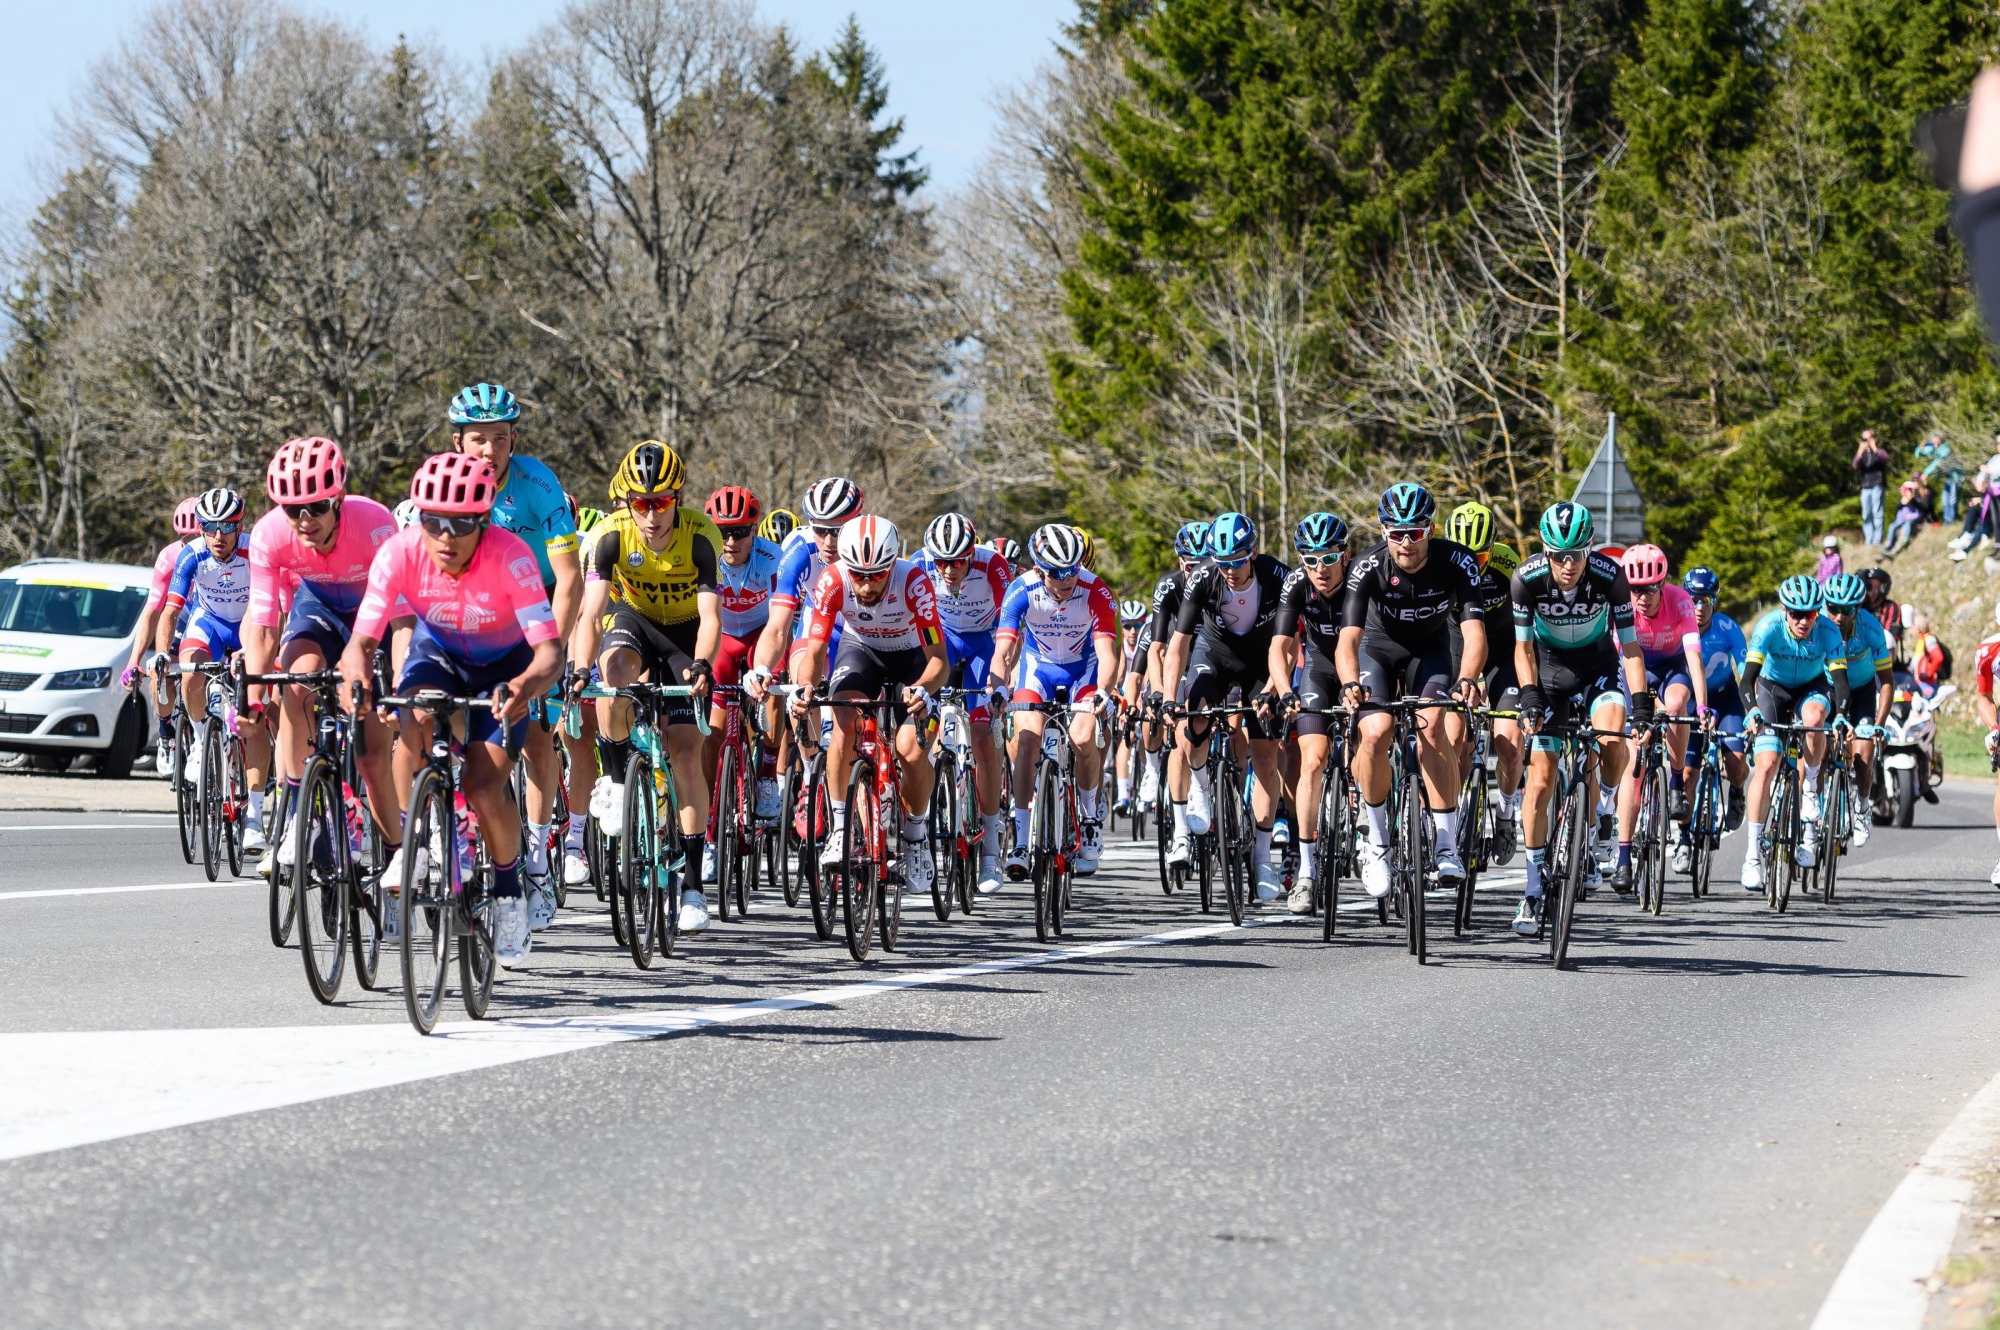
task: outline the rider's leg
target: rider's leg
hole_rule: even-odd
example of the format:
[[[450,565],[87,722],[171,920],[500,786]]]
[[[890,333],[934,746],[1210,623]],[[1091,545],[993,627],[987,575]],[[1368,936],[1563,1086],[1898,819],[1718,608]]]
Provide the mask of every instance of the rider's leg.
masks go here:
[[[1466,742],[1466,728],[1463,715],[1455,711],[1430,710],[1418,714],[1418,760],[1424,776],[1425,796],[1439,852],[1457,852],[1457,810],[1461,787],[1460,780],[1461,758]]]
[[[1389,845],[1387,810],[1391,772],[1388,751],[1394,728],[1393,716],[1383,712],[1371,712],[1361,716],[1356,724],[1357,740],[1352,766],[1353,777],[1361,795],[1371,843],[1383,848]]]
[[[576,791],[586,791],[593,785],[598,766],[596,741],[598,731],[596,707],[578,707],[578,735],[571,736],[566,728],[561,727],[561,740],[569,756],[572,785],[572,804],[566,830],[565,854],[582,856],[588,819],[587,800]]]
[[[1014,714],[1014,747],[1012,769],[1015,829],[1014,844],[1021,847],[1028,844],[1036,768],[1041,752],[1046,717],[1040,712],[1023,710]]]
[[[1103,814],[1101,788],[1105,765],[1105,751],[1098,745],[1099,717],[1088,711],[1078,711],[1071,716],[1070,731],[1074,753],[1073,774],[1078,795],[1079,814],[1085,820],[1101,820]]]
[[[527,820],[530,825],[531,844],[526,849],[525,871],[541,874],[548,873],[547,842],[561,781],[561,763],[553,727],[545,726],[533,714],[527,721],[521,756],[527,767]],[[547,704],[539,699],[534,703],[534,711],[541,712]]]
[[[1816,697],[1805,700],[1800,709],[1801,723],[1815,729],[1805,735],[1803,743],[1802,781],[1804,790],[1817,797],[1827,748],[1828,739],[1825,732],[1817,728],[1827,724],[1830,710],[1826,703]]]
[[[1685,725],[1668,725],[1665,734],[1666,746],[1671,757],[1670,770],[1677,778],[1686,761],[1689,727]],[[1670,716],[1687,717],[1692,703],[1692,693],[1687,685],[1676,682],[1668,685],[1661,696],[1661,711]]]
[[[1555,748],[1536,745],[1527,759],[1524,790],[1522,835],[1526,850],[1526,896],[1539,897],[1543,889],[1542,876],[1550,827],[1549,813],[1557,772],[1557,753]]]
[[[897,728],[894,743],[902,764],[900,792],[904,817],[907,822],[926,823],[935,782],[935,770],[918,728],[907,722]]]
[[[970,727],[978,790],[983,839],[982,852],[985,859],[998,859],[1002,848],[1001,819],[1002,781],[1005,777],[1000,746],[994,739],[991,723],[975,722]]]

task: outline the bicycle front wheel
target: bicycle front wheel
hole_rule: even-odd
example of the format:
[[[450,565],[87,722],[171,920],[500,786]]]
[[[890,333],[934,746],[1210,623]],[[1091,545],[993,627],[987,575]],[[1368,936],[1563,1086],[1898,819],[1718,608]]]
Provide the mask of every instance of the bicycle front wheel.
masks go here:
[[[1055,762],[1045,757],[1038,764],[1030,821],[1030,844],[1034,923],[1037,940],[1044,943],[1051,941],[1056,931],[1052,903],[1060,889],[1059,875],[1056,806],[1059,782]]]
[[[1641,848],[1643,855],[1641,868],[1644,878],[1641,907],[1657,917],[1663,910],[1667,870],[1666,855],[1671,823],[1671,797],[1668,772],[1664,764],[1653,768],[1647,779],[1644,795],[1646,806],[1642,811],[1643,838]]]
[[[968,916],[973,913],[976,901],[978,873],[985,851],[983,822],[975,761],[968,757],[960,766],[957,774],[956,815],[960,818],[958,852],[958,901],[960,912]]]
[[[1782,913],[1786,911],[1793,884],[1799,827],[1798,806],[1798,778],[1795,770],[1788,761],[1782,763],[1776,781],[1776,791],[1770,825],[1772,837],[1771,870],[1767,879],[1767,903],[1772,910]]]
[[[960,843],[958,788],[951,765],[952,759],[946,757],[941,763],[942,770],[934,784],[928,818],[930,843],[942,851],[944,871],[933,873],[931,892],[934,911],[940,922],[948,921],[959,892],[959,881],[964,871]]]
[[[232,877],[241,877],[243,869],[243,837],[248,808],[248,794],[245,749],[242,738],[230,734],[225,745],[224,775],[225,789],[225,844],[228,868]]]
[[[1232,762],[1224,758],[1212,782],[1218,838],[1223,859],[1223,877],[1227,906],[1232,924],[1240,926],[1243,922],[1250,885],[1250,839],[1247,832],[1247,820],[1242,802],[1242,781]]]
[[[800,866],[816,936],[822,941],[831,940],[835,933],[840,905],[841,877],[838,867],[822,864],[824,842],[830,828],[831,808],[822,759],[815,757],[807,782],[807,800],[804,813],[806,834],[802,842]]]
[[[1554,902],[1545,901],[1544,910],[1553,908],[1555,918],[1549,933],[1551,960],[1555,968],[1564,969],[1573,935],[1576,909],[1591,867],[1589,836],[1593,818],[1589,803],[1587,782],[1579,778],[1568,794],[1560,834],[1564,843],[1561,870],[1555,883]]]
[[[725,922],[744,915],[747,902],[747,887],[740,898],[736,892],[744,868],[738,836],[738,803],[740,796],[741,764],[736,746],[725,742],[722,748],[712,798],[714,837],[712,852],[715,858],[719,919]]]
[[[397,911],[403,988],[407,1013],[416,1030],[428,1035],[434,1028],[447,989],[455,907],[451,884],[456,838],[451,799],[438,772],[427,768],[417,774],[411,790],[405,834],[403,872],[392,905]]]
[[[799,902],[801,887],[807,874],[806,838],[799,834],[803,809],[799,762],[795,758],[793,766],[782,777],[780,789],[780,820],[775,832],[772,862],[786,908],[795,908]]]
[[[1454,936],[1463,936],[1469,929],[1477,880],[1486,855],[1486,836],[1483,829],[1486,821],[1487,797],[1486,773],[1483,764],[1475,763],[1466,783],[1466,795],[1461,801],[1458,823],[1464,872],[1457,889],[1453,921]]]
[[[337,994],[344,972],[347,942],[350,868],[345,808],[338,771],[324,756],[314,755],[308,762],[300,787],[300,805],[291,827],[294,852],[293,889],[298,905],[301,951],[309,985],[318,1001],[329,1005]]]
[[[195,864],[201,835],[201,810],[193,782],[188,778],[189,768],[200,763],[203,755],[193,752],[194,741],[192,724],[185,711],[177,711],[172,726],[172,762],[170,768],[170,780],[174,788],[181,849],[186,863]]]
[[[265,853],[265,865],[269,870],[268,908],[269,930],[273,945],[281,948],[288,944],[295,921],[296,901],[291,873],[275,863],[281,837],[289,833],[290,803],[285,782],[273,781],[267,804],[268,847]]]
[[[872,764],[857,758],[851,766],[848,788],[847,815],[843,831],[842,858],[838,874],[842,895],[842,919],[846,944],[853,960],[866,961],[872,944],[876,892],[882,888],[879,863],[874,856],[874,848],[883,839],[880,827],[882,811],[876,802]]]
[[[224,786],[224,733],[220,721],[210,720],[198,756],[201,775],[198,801],[200,858],[207,881],[216,882],[224,853],[224,809],[226,794]]]
[[[651,762],[641,751],[633,753],[625,774],[626,808],[620,840],[620,887],[624,894],[624,913],[629,953],[638,969],[649,969],[654,959],[660,911],[660,889],[663,872]]]

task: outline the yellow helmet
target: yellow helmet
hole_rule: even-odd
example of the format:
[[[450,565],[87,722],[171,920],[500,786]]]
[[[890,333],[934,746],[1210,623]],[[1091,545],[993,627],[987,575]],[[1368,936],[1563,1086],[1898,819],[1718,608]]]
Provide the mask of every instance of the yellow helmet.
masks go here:
[[[796,529],[798,522],[796,514],[789,509],[775,508],[765,515],[759,526],[758,535],[781,545],[792,531]]]
[[[1097,566],[1097,547],[1091,534],[1080,527],[1076,529],[1082,540],[1082,556],[1081,563],[1083,567],[1094,572]]]
[[[611,485],[613,498],[647,495],[680,490],[685,483],[685,467],[676,451],[659,440],[645,440],[634,446],[625,456]]]
[[[1495,570],[1503,577],[1510,578],[1521,562],[1520,555],[1505,543],[1494,543],[1488,553],[1487,566]]]
[[[1489,508],[1479,502],[1467,502],[1453,510],[1448,520],[1447,538],[1476,552],[1485,551],[1492,542],[1494,534],[1494,516]]]

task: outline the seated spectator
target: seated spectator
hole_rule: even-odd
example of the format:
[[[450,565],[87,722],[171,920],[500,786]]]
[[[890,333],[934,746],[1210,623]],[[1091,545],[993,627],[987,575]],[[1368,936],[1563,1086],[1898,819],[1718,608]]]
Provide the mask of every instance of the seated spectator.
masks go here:
[[[1938,684],[1943,681],[1948,656],[1940,640],[1931,630],[1931,625],[1927,613],[1915,609],[1910,616],[1909,640],[1911,673],[1919,690],[1928,698],[1934,696]]]
[[[1961,532],[1950,544],[1950,559],[1961,562],[1973,551],[1994,539],[2000,527],[2000,489],[1995,488],[1986,469],[1982,467],[1970,476],[1969,481],[1972,493],[1966,505]]]
[[[1909,544],[1926,518],[1927,512],[1920,498],[1920,486],[1916,480],[1903,482],[1899,492],[1899,505],[1884,551],[1886,557],[1893,557]]]

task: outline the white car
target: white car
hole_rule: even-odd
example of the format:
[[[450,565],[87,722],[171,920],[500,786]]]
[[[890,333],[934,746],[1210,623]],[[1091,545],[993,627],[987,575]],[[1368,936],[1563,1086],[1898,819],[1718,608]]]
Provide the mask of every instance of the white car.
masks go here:
[[[135,629],[149,593],[151,574],[148,568],[62,559],[35,559],[0,572],[0,752],[30,753],[33,766],[65,765],[76,753],[92,754],[97,774],[118,779],[129,775],[135,757],[152,739],[139,698],[120,686],[119,677],[131,653]]]

